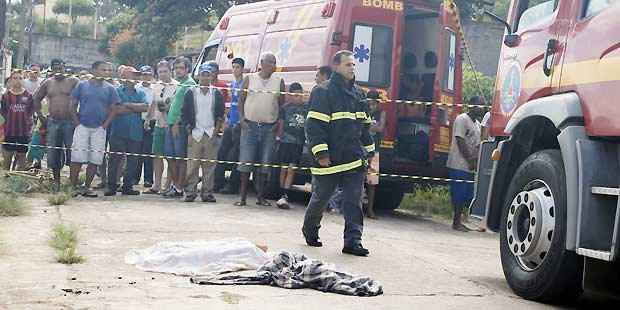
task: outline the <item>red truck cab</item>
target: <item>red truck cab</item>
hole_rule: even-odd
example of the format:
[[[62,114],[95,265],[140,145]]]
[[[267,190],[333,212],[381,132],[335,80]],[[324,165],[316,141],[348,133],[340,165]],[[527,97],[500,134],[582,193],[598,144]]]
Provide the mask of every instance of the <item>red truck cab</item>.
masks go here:
[[[507,28],[499,61],[496,87],[491,114],[491,134],[496,140],[484,143],[482,149],[493,148],[493,156],[482,156],[479,165],[477,200],[486,202],[488,227],[500,232],[500,253],[505,276],[512,289],[519,295],[529,299],[544,301],[555,301],[578,297],[583,289],[618,296],[620,280],[620,268],[618,263],[620,227],[619,197],[620,192],[620,109],[617,101],[620,96],[620,37],[615,31],[620,25],[620,0],[512,0],[506,24]],[[488,179],[480,177],[486,171],[491,171]]]
[[[384,99],[405,99],[414,101],[460,103],[461,94],[462,46],[456,8],[438,1],[424,0],[270,0],[234,6],[227,11],[212,34],[196,64],[209,60],[218,61],[221,71],[221,79],[232,81],[231,58],[240,57],[246,61],[246,74],[258,71],[260,54],[270,52],[276,55],[278,68],[275,74],[283,78],[287,85],[293,82],[300,82],[308,93],[315,85],[315,72],[321,66],[331,64],[332,57],[337,51],[345,49],[353,51],[357,62],[356,81],[362,88],[379,90]],[[381,105],[387,116],[381,149],[381,173],[444,177],[448,174],[445,165],[450,143],[451,121],[460,112],[460,108],[432,105],[409,105],[390,101]],[[411,180],[393,179],[382,179],[377,192],[377,208],[393,209],[398,207],[405,191],[413,188]],[[406,91],[415,87],[417,91]]]

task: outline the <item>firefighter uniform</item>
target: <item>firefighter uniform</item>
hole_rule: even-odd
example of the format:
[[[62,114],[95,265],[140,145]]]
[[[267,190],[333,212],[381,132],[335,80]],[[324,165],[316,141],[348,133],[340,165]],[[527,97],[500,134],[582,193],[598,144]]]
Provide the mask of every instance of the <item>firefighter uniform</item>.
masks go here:
[[[344,242],[345,247],[355,247],[361,245],[361,237],[363,229],[363,212],[361,206],[361,195],[366,174],[367,160],[374,155],[375,146],[369,132],[369,109],[362,90],[355,86],[353,81],[347,82],[341,74],[334,73],[330,80],[314,88],[311,94],[306,125],[306,134],[309,147],[315,159],[311,170],[313,177],[312,196],[305,214],[304,224],[302,230],[306,240],[317,240],[322,216],[334,191],[339,184],[342,188],[342,211],[345,219]],[[330,167],[321,167],[317,161],[324,156],[329,156],[331,163]]]

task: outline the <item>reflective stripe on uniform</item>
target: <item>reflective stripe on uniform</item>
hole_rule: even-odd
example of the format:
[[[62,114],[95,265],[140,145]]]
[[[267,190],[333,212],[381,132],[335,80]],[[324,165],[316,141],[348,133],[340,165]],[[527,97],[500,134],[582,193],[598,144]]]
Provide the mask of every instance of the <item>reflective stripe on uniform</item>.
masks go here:
[[[310,118],[316,119],[321,121],[329,123],[330,121],[330,117],[329,115],[314,111],[309,111],[307,117]]]
[[[367,114],[364,112],[356,112],[356,118],[359,119],[364,119],[364,120],[368,119]]]
[[[331,114],[331,119],[332,121],[336,120],[345,119],[350,119],[354,120],[356,119],[356,115],[355,113],[347,112],[337,112]]]
[[[312,147],[312,153],[315,155],[320,152],[323,151],[327,151],[328,149],[328,145],[326,144],[319,144]]]
[[[366,151],[369,152],[374,152],[376,149],[374,144],[370,144],[372,145],[365,146]]]
[[[323,168],[311,168],[311,171],[313,175],[325,175],[334,174],[336,173],[348,171],[362,166],[363,165],[363,161],[361,159],[350,163],[329,167]]]

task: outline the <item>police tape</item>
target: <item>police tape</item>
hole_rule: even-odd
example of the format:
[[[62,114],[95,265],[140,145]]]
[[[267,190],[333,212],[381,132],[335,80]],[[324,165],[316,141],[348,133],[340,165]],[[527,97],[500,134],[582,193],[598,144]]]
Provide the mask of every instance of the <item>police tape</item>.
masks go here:
[[[283,91],[275,91],[252,89],[245,89],[228,87],[211,85],[210,86],[190,85],[185,85],[181,83],[168,83],[161,81],[149,81],[128,79],[116,78],[100,78],[101,80],[118,82],[119,83],[130,82],[136,84],[146,82],[150,84],[169,86],[184,86],[190,88],[207,88],[231,91],[232,92],[237,91],[249,93],[258,93],[295,96],[305,96],[309,95],[309,92],[299,93],[295,93]],[[483,109],[490,109],[490,105],[476,105],[461,103],[434,102],[426,101],[390,99],[365,99],[368,100],[374,100],[383,103],[388,103],[392,102],[396,104],[407,105],[441,106],[446,107],[475,107]],[[47,76],[53,76],[72,77],[81,78],[86,75],[63,73],[54,73]],[[23,69],[13,69],[13,72],[19,72],[34,73],[35,71]]]
[[[148,154],[135,153],[112,151],[102,150],[80,149],[63,147],[35,145],[7,142],[0,142],[0,145],[7,146],[25,147],[41,149],[61,150],[65,151],[69,150],[73,152],[78,151],[94,153],[102,153],[112,155],[142,157],[156,159],[178,160],[185,161],[197,161],[205,163],[248,166],[258,168],[272,168],[289,169],[301,171],[310,171],[312,167],[300,167],[292,165],[287,165],[271,164],[231,161],[212,159],[181,157],[167,156]],[[376,175],[380,177],[407,180],[430,181],[434,182],[455,183],[476,183],[472,180],[468,180],[434,177],[426,176],[404,175],[380,173],[368,171],[368,175]]]

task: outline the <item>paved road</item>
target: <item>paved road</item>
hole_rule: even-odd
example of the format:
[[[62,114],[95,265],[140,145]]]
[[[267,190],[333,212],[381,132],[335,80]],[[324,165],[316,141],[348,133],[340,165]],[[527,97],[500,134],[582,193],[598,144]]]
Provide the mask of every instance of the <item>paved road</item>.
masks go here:
[[[401,215],[385,216],[378,221],[366,221],[364,245],[371,250],[371,257],[360,258],[341,255],[343,220],[339,215],[326,215],[321,236],[326,246],[318,249],[305,246],[300,231],[303,214],[303,206],[287,211],[271,208],[252,206],[241,208],[232,206],[234,196],[218,196],[219,203],[209,205],[198,203],[189,204],[150,197],[135,199],[121,197],[92,200],[78,199],[58,208],[49,206],[43,197],[25,199],[32,207],[30,215],[16,218],[0,218],[2,249],[0,253],[0,309],[269,309],[540,309],[549,307],[522,300],[513,294],[504,281],[498,257],[497,236],[492,234],[456,233],[443,224]],[[124,263],[124,254],[130,250],[146,248],[160,241],[195,240],[199,239],[214,240],[231,237],[242,237],[269,246],[271,250],[287,250],[305,253],[311,257],[333,263],[354,274],[371,276],[383,284],[385,295],[372,298],[360,298],[321,293],[313,290],[288,290],[274,287],[252,286],[227,287],[217,286],[197,286],[189,283],[188,278],[143,272]],[[55,263],[53,250],[48,245],[52,226],[61,221],[79,226],[79,252],[88,260],[83,264],[68,266]]]

